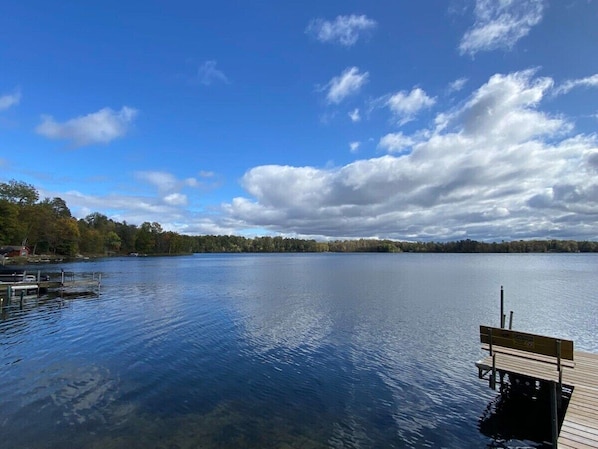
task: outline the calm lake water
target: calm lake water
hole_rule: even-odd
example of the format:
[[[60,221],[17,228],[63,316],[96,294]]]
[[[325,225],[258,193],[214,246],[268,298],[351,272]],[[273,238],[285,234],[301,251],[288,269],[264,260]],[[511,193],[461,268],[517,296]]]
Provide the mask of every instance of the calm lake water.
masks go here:
[[[200,255],[170,258],[121,258],[46,267],[50,270],[102,273],[102,293],[96,297],[27,299],[21,311],[18,306],[3,310],[0,325],[0,446],[6,448],[351,448],[496,447],[496,436],[480,430],[480,418],[497,395],[478,377],[474,362],[483,356],[479,343],[479,324],[499,325],[500,285],[505,287],[505,311],[514,310],[514,329],[574,339],[576,349],[597,352],[598,255],[583,254],[545,255],[339,254],[282,255]],[[535,445],[539,442],[511,439],[506,446]]]

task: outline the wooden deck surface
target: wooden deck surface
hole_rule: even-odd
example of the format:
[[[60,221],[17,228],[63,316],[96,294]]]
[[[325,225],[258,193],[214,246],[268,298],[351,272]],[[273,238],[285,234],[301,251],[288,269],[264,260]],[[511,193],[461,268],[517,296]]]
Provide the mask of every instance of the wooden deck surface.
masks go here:
[[[564,371],[563,382],[575,387],[560,431],[558,443],[558,448],[598,448],[598,355],[575,352],[575,368]]]
[[[573,449],[598,448],[598,354],[575,351],[574,356],[574,366],[563,366],[563,384],[574,388],[561,428],[558,441],[558,448]],[[515,351],[508,351],[504,352],[496,352],[496,369],[502,371],[548,381],[558,381],[558,372],[554,364],[549,364],[542,360],[530,360],[527,354],[525,357]],[[492,369],[492,357],[488,356],[477,363],[478,367]]]

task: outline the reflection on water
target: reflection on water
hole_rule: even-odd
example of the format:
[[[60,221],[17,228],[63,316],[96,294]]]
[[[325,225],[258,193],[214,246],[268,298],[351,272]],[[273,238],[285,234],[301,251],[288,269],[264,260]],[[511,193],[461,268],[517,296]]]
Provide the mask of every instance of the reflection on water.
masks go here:
[[[597,348],[592,300],[598,287],[594,274],[596,257],[480,255],[213,255],[173,258],[129,258],[68,265],[69,271],[102,271],[103,287],[98,298],[74,299],[47,298],[27,302],[23,310],[11,309],[0,323],[0,360],[4,382],[0,383],[0,423],[6,448],[197,448],[324,448],[483,447],[500,443],[541,441],[542,436],[495,431],[496,417],[478,421],[494,394],[477,377],[474,361],[480,358],[478,324],[496,324],[499,285],[505,285],[507,306],[515,310],[517,328],[537,333],[547,326],[551,333],[574,339],[581,349]],[[532,319],[540,304],[543,320]],[[494,403],[491,411],[503,410],[506,406]]]
[[[62,411],[62,419],[57,424],[65,423],[70,426],[81,425],[94,421],[105,423],[109,419],[122,419],[132,412],[132,407],[114,406],[117,398],[118,379],[111,376],[109,372],[98,367],[93,366],[84,368],[76,367],[72,373],[63,373],[67,377],[57,380],[63,386],[50,395],[55,406]],[[64,371],[64,366],[61,371]]]

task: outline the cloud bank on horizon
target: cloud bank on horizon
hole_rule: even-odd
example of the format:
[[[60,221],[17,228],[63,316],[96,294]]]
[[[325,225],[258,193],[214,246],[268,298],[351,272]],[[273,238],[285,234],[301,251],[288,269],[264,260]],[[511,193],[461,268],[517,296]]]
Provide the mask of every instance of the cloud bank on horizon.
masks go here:
[[[452,19],[411,46],[397,40],[391,19],[405,19],[405,28],[421,34],[418,23],[427,21],[425,4],[422,10],[394,5],[346,14],[313,14],[290,26],[298,11],[288,11],[288,21],[272,32],[265,23],[256,25],[264,34],[248,38],[242,25],[238,35],[209,37],[210,24],[197,37],[212,43],[194,77],[203,88],[177,82],[182,76],[165,74],[160,67],[179,53],[182,62],[190,48],[168,47],[162,64],[150,58],[137,61],[144,77],[104,75],[96,81],[110,84],[106,94],[71,92],[72,106],[64,106],[50,94],[20,112],[30,100],[28,91],[40,91],[34,79],[15,79],[12,86],[0,87],[0,134],[6,137],[0,156],[1,180],[22,179],[38,187],[42,196],[61,196],[78,218],[96,211],[127,223],[160,222],[164,229],[191,234],[285,235],[319,239],[378,238],[443,241],[467,238],[490,241],[539,238],[598,240],[598,65],[590,60],[571,66],[569,52],[546,51],[547,38],[563,42],[575,36],[554,36],[553,28],[567,14],[598,19],[596,2],[573,2],[568,9],[556,11],[560,5],[543,0],[462,0],[450,11],[437,12],[439,20]],[[55,168],[50,159],[46,171],[22,165],[6,143],[34,146],[57,159]],[[402,61],[384,53],[394,41]],[[77,174],[90,160],[95,170]],[[128,104],[112,110],[112,104]]]
[[[243,177],[242,184],[252,198],[236,197],[226,208],[228,217],[267,228],[279,226],[299,235],[329,235],[332,224],[338,235],[346,237],[372,236],[414,239],[452,239],[469,238],[484,239],[488,234],[500,238],[533,238],[548,232],[553,236],[586,235],[587,227],[598,211],[598,147],[595,135],[586,136],[572,133],[573,125],[563,117],[554,117],[539,110],[539,104],[553,87],[553,79],[537,76],[533,69],[520,72],[494,75],[459,107],[436,114],[433,128],[420,130],[412,136],[388,134],[380,139],[379,145],[389,152],[410,147],[412,151],[398,156],[387,155],[366,160],[359,160],[338,168],[320,169],[312,167],[262,166],[251,169]]]

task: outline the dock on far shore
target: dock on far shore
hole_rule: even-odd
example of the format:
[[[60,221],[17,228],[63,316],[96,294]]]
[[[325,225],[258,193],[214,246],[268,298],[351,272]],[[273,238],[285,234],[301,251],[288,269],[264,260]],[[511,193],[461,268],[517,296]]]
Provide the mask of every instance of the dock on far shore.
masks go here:
[[[502,306],[503,298],[501,287],[501,327],[480,326],[480,339],[483,349],[489,351],[489,355],[476,363],[478,370],[479,378],[488,378],[490,388],[495,389],[498,384],[502,393],[506,384],[522,383],[530,388],[544,388],[550,391],[552,446],[556,448],[577,449],[598,448],[598,354],[579,351],[574,351],[574,341],[504,329],[505,319]],[[564,398],[564,391],[571,393],[567,404]]]
[[[38,296],[43,293],[50,292],[55,292],[60,295],[76,295],[99,294],[101,283],[101,275],[94,273],[80,273],[78,274],[62,271],[59,278],[41,278],[39,271],[36,276],[31,276],[35,279],[28,279],[24,281],[14,282],[0,282],[0,295],[2,306],[8,304],[12,299],[20,297],[34,295]]]

